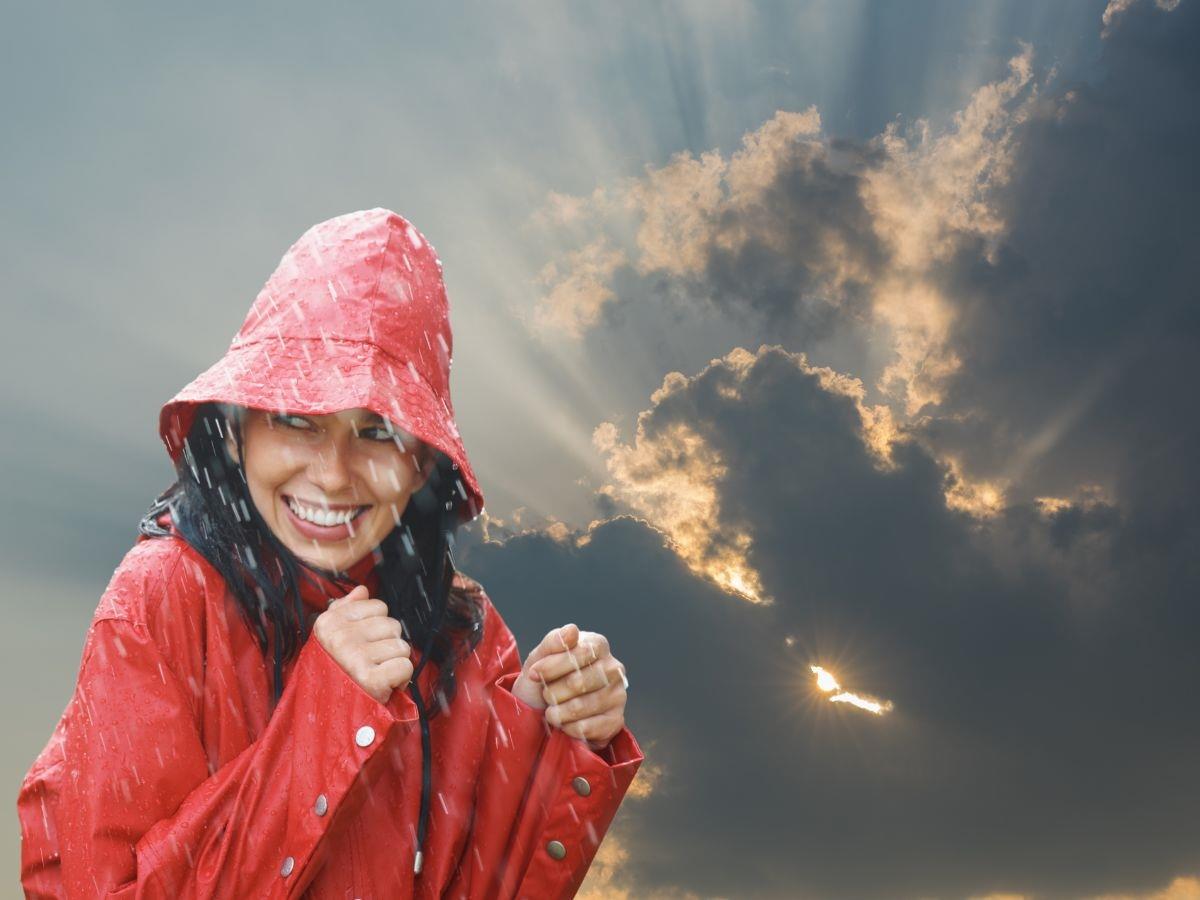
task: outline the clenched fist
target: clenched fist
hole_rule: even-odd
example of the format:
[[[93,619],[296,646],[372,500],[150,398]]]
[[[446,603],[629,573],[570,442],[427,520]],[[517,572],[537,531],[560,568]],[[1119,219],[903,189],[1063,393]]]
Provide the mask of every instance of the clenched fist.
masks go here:
[[[368,589],[360,584],[343,598],[332,601],[327,609],[316,618],[312,633],[325,650],[355,682],[380,703],[387,703],[393,691],[406,688],[412,676],[411,647],[402,637],[402,624],[389,616],[387,606],[382,600],[370,598]]]
[[[602,634],[582,631],[574,623],[553,630],[530,652],[511,692],[529,706],[545,710],[546,721],[574,737],[584,739],[593,750],[602,750],[624,726],[624,712],[627,697],[624,665],[612,655],[607,639]]]

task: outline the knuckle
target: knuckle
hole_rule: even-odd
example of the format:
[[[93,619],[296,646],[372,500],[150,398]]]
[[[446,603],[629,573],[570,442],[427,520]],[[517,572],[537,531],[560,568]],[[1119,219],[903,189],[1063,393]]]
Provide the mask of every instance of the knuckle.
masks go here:
[[[332,627],[326,627],[323,631],[320,639],[328,651],[336,655],[343,653],[344,636],[342,630]]]
[[[579,718],[586,714],[589,710],[589,699],[585,696],[583,697],[575,697],[566,704],[567,710],[571,718]]]
[[[380,614],[379,609],[379,605],[382,601],[370,600],[363,600],[345,607],[344,615],[351,620],[362,620],[376,617]]]

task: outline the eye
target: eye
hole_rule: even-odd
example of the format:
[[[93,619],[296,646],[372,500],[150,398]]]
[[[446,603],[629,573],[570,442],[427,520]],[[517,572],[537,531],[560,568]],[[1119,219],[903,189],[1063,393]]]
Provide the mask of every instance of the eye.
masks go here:
[[[380,442],[387,442],[392,440],[394,433],[381,426],[373,426],[359,430],[359,435],[369,440]]]
[[[309,430],[309,425],[308,421],[300,416],[283,413],[272,413],[271,420],[287,427],[299,430]]]

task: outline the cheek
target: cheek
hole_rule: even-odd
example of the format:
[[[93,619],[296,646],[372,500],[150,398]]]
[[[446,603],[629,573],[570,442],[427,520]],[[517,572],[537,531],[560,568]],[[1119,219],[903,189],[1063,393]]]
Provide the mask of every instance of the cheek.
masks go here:
[[[245,454],[245,473],[251,495],[264,513],[275,491],[287,482],[302,462],[295,449],[284,442],[266,440],[257,442]]]
[[[368,468],[370,487],[377,496],[383,498],[400,497],[412,486],[413,478],[408,469],[411,465],[407,458],[402,458],[392,455],[388,455],[370,460]]]

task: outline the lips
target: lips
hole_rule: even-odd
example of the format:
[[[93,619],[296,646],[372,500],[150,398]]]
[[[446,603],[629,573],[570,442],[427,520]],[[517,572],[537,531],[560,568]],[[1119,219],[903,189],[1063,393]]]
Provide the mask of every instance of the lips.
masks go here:
[[[347,522],[330,525],[322,525],[311,522],[298,516],[293,510],[290,502],[291,498],[285,496],[282,503],[284,513],[292,527],[299,533],[314,540],[328,542],[343,541],[354,536],[354,525],[371,506],[364,506]],[[351,506],[335,507],[328,507],[334,512],[356,508]]]

